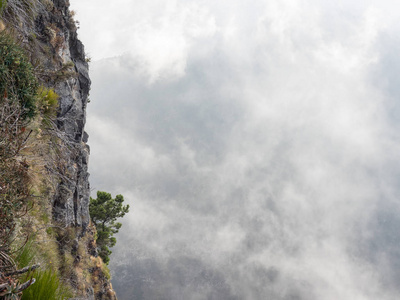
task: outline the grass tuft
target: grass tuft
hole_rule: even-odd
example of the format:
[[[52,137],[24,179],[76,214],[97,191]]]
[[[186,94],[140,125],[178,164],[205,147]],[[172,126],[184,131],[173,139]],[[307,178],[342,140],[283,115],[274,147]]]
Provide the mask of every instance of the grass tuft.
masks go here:
[[[71,298],[73,295],[69,288],[61,282],[59,277],[56,272],[50,269],[45,270],[41,270],[34,272],[33,276],[36,280],[36,282],[24,291],[21,300],[35,300],[39,299],[54,300],[61,300]]]

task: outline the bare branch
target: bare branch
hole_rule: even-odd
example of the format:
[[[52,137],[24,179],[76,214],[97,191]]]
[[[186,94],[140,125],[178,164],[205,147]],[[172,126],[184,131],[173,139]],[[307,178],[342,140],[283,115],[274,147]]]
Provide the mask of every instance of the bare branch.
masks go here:
[[[24,273],[32,271],[38,268],[39,266],[40,268],[40,264],[34,264],[36,265],[26,267],[22,269],[11,272],[5,274],[6,277],[9,276],[24,274]]]

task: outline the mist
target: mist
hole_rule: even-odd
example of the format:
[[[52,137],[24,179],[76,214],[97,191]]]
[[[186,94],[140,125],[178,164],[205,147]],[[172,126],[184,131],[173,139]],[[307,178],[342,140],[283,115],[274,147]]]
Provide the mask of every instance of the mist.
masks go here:
[[[387,1],[375,6],[370,2],[324,4],[317,1],[136,1],[93,2],[83,1],[72,4],[81,23],[80,36],[92,58],[91,69],[92,88],[87,117],[87,128],[91,149],[90,166],[92,191],[100,190],[123,195],[132,211],[124,217],[109,265],[118,299],[333,299],[397,299],[400,295],[400,230],[400,192],[398,74],[400,70],[398,12],[395,2]]]

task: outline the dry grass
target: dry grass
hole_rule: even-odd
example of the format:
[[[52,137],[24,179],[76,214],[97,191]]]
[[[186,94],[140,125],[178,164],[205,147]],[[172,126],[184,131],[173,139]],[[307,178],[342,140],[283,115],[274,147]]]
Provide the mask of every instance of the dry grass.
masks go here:
[[[31,198],[30,191],[31,186],[29,172],[29,167],[23,157],[20,156],[20,150],[24,147],[29,136],[25,129],[27,125],[27,121],[21,121],[22,112],[20,106],[14,102],[4,98],[0,102],[0,201],[0,250],[7,250],[15,227],[15,219],[25,214],[28,208],[28,203]]]

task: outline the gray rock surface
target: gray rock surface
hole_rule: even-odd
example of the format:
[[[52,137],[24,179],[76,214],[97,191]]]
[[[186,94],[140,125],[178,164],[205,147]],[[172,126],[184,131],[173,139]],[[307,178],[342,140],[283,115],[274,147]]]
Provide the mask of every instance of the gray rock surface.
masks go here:
[[[69,2],[64,0],[55,0],[53,10],[48,13],[44,13],[40,22],[38,22],[37,28],[43,38],[47,38],[47,42],[54,46],[54,59],[50,64],[58,66],[60,71],[67,66],[72,66],[65,72],[69,78],[60,82],[55,78],[50,79],[56,82],[56,93],[60,96],[59,101],[60,108],[57,120],[58,127],[64,134],[64,143],[69,150],[65,152],[67,164],[67,172],[59,184],[53,204],[53,213],[55,220],[66,226],[80,226],[85,230],[90,221],[89,212],[89,203],[90,191],[88,167],[89,153],[89,148],[86,144],[88,137],[84,130],[86,119],[86,108],[90,87],[89,69],[85,57],[84,47],[77,37],[75,23],[69,12]],[[55,39],[49,33],[49,29],[55,32]],[[66,74],[57,74],[58,70],[54,69],[55,77]]]
[[[89,222],[89,203],[90,191],[88,167],[89,148],[86,144],[88,137],[84,130],[86,119],[86,108],[90,86],[88,64],[85,59],[84,47],[77,37],[75,22],[72,18],[69,11],[69,2],[65,0],[53,0],[53,10],[44,10],[36,24],[36,28],[43,43],[53,45],[53,58],[49,60],[46,67],[53,70],[53,78],[49,78],[56,86],[55,90],[59,97],[59,103],[60,107],[57,122],[58,129],[63,133],[65,148],[66,171],[58,187],[53,204],[53,211],[54,219],[65,226],[75,226],[82,227],[84,232]]]

